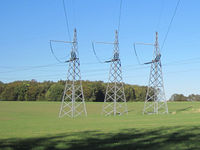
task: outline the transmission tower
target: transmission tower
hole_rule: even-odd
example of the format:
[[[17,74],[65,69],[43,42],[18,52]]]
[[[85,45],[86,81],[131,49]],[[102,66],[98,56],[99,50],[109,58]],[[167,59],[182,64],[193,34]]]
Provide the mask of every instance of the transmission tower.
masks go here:
[[[113,59],[105,62],[110,63],[111,63],[110,66],[109,79],[106,91],[106,93],[103,106],[103,114],[107,116],[110,115],[121,115],[125,113],[128,113],[127,107],[125,94],[124,93],[124,89],[122,80],[122,76],[121,63],[119,56],[119,46],[118,37],[118,33],[116,30],[115,35],[115,42],[111,44],[115,44],[114,45]]]
[[[153,60],[150,62],[144,64],[151,64],[151,68],[150,73],[149,83],[147,91],[147,93],[144,106],[143,114],[157,114],[168,113],[168,108],[166,100],[164,88],[163,81],[162,69],[161,60],[161,56],[158,41],[158,32],[156,32],[156,40],[154,45],[154,49]]]
[[[81,78],[80,69],[80,62],[78,56],[78,49],[77,44],[78,46],[77,39],[77,33],[75,28],[74,30],[74,37],[72,42],[64,42],[67,43],[72,43],[71,57],[70,58],[67,62],[69,63],[68,70],[67,78],[65,87],[62,99],[62,102],[60,110],[59,117],[65,116],[66,115],[73,118],[83,114],[87,117],[87,113],[85,104],[83,91]]]

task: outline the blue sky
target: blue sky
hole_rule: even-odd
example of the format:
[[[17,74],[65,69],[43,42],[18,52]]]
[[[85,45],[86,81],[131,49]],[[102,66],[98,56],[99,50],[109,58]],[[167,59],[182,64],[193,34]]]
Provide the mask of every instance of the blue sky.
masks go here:
[[[4,82],[11,82],[17,80],[28,80],[35,79],[39,81],[47,80],[51,80],[55,81],[66,78],[67,68],[67,64],[59,64],[51,54],[49,44],[49,40],[53,39],[69,41],[63,9],[62,0],[20,0],[16,1],[12,0],[1,0],[0,5],[0,49],[1,53],[0,58],[0,80]],[[200,58],[200,22],[199,18],[200,12],[199,8],[200,4],[200,0],[181,0],[179,7],[164,47],[162,51],[162,62],[163,66],[164,82],[167,98],[168,98],[174,93],[182,93],[186,95],[193,93],[200,94],[199,90]],[[133,42],[154,42],[155,36],[155,31],[159,31],[159,43],[162,44],[165,35],[171,18],[177,2],[177,0],[123,0],[119,38],[120,45],[120,56],[121,58],[124,82],[132,84],[147,85],[149,76],[150,66],[139,66],[133,50]],[[72,36],[73,30],[76,26],[78,32],[79,52],[81,64],[82,80],[99,80],[108,81],[109,64],[99,64],[92,51],[91,41],[114,41],[114,33],[118,26],[119,8],[120,0],[66,0],[66,5],[70,31]],[[137,49],[139,57],[142,62],[148,61],[152,59],[153,48],[150,46],[139,46]],[[61,60],[67,60],[70,49],[70,45],[54,44],[55,53]],[[103,45],[96,46],[97,55],[103,60],[110,58],[112,53],[112,47]]]

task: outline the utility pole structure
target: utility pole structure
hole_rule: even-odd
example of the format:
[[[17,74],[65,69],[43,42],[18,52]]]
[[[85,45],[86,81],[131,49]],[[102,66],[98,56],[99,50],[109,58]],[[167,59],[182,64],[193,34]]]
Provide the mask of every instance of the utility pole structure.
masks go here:
[[[125,113],[127,114],[128,112],[126,101],[126,97],[125,96],[123,83],[122,78],[121,62],[119,56],[119,50],[118,33],[116,29],[115,36],[115,42],[113,43],[108,43],[110,44],[114,44],[114,46],[113,59],[105,62],[107,63],[111,63],[110,65],[109,80],[107,86],[106,93],[103,106],[103,112],[102,112],[105,116],[112,115],[116,116],[117,115],[121,115]]]
[[[86,116],[87,116],[86,106],[85,103],[82,85],[80,69],[80,62],[78,56],[78,50],[77,33],[75,28],[74,31],[74,37],[72,42],[58,41],[53,41],[56,42],[72,43],[71,55],[70,59],[67,61],[65,61],[69,63],[68,70],[67,78],[65,87],[62,99],[62,103],[60,108],[59,117],[67,116],[73,118],[83,114]]]
[[[153,60],[150,62],[144,64],[151,64],[151,68],[150,73],[149,83],[146,96],[144,107],[143,114],[168,114],[168,108],[166,99],[165,94],[163,82],[162,68],[161,61],[161,57],[160,50],[158,42],[158,32],[156,32],[156,40],[154,45],[154,49]],[[149,43],[148,45],[150,45]]]

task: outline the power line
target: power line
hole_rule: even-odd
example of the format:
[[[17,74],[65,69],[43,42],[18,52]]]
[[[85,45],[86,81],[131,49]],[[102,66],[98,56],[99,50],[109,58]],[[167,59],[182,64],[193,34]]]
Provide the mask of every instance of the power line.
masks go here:
[[[174,12],[169,25],[167,31],[166,35],[165,35],[163,43],[161,47],[161,51],[163,48],[167,38],[172,25],[172,23],[176,14],[177,10],[181,0],[178,0],[178,1],[175,8]]]
[[[77,17],[78,19],[77,15],[76,11],[77,12],[75,5],[76,7],[76,0],[71,0],[71,5],[70,5],[72,9],[73,21],[74,28],[75,26],[77,28],[78,27],[77,24]]]
[[[99,63],[106,63],[100,59],[97,54],[95,50],[95,44],[113,44],[115,43],[103,42],[92,42],[92,46],[93,54],[94,54],[96,58]],[[119,34],[121,20],[121,16],[122,4],[122,0],[120,0],[119,14],[118,21],[118,28],[117,32],[118,30],[118,36]]]
[[[69,23],[67,15],[67,12],[65,4],[65,0],[62,1],[63,3],[62,2],[63,6],[65,18],[67,29],[69,39],[71,42],[71,36],[69,28]],[[56,60],[60,63],[64,63],[64,61],[61,61],[55,54],[52,46],[52,42],[62,42],[66,43],[63,41],[57,41],[53,40],[55,41],[51,40],[50,41],[50,49],[52,54]]]
[[[169,63],[164,64],[165,66],[174,65],[179,65],[192,64],[200,63],[198,60],[200,59],[198,58],[194,59],[188,59],[180,61],[169,62]],[[192,61],[192,62],[191,63],[191,61]],[[196,62],[193,62],[194,61]]]
[[[134,43],[134,52],[137,59],[138,64],[141,65],[139,58],[137,54],[136,48]]]
[[[67,15],[67,12],[65,4],[65,0],[61,1],[63,2],[63,5],[65,18],[67,29],[69,39],[71,42],[71,36],[69,28],[69,23]]]
[[[92,46],[93,52],[96,58],[99,63],[105,63],[105,61],[102,61],[98,56],[95,49],[95,44],[101,44],[112,45],[115,43],[109,42],[92,42]]]
[[[106,74],[104,72],[108,69],[103,69],[105,68],[101,69],[84,70],[84,72],[88,72],[83,74],[83,75],[89,77],[93,77],[101,75],[102,75]],[[131,65],[126,65],[124,70],[131,70],[129,69],[139,70],[148,68],[147,66],[141,67],[135,67]],[[47,76],[52,77],[58,77],[59,75],[63,75],[63,72],[62,74],[58,74],[46,75],[36,75],[25,77],[28,78],[33,78],[38,77],[38,78]],[[197,71],[200,69],[191,69],[193,70],[189,69],[191,70],[181,70],[174,72],[166,72],[166,74],[173,74],[182,72]],[[187,59],[180,61],[175,61],[171,63],[165,64],[162,65],[164,66],[166,66],[173,65],[173,67],[175,62],[177,66],[178,65],[181,64],[177,62],[182,62],[190,60],[192,60],[192,57],[191,59]],[[55,64],[50,64],[48,65],[38,66],[34,66],[35,70],[37,68],[48,67],[53,65],[57,65]],[[1,79],[6,79],[11,80],[15,78],[9,78],[1,77]],[[130,77],[138,77],[136,76],[125,76],[125,78]],[[26,70],[30,70],[28,67]],[[15,71],[9,71],[12,72],[17,72]],[[198,59],[200,58],[195,58]],[[21,71],[23,70],[18,70]],[[55,71],[58,72],[60,71]]]
[[[184,60],[179,61],[175,61],[168,63],[162,65],[164,66],[168,67],[166,66],[182,65],[189,64],[200,63],[200,62],[187,62],[193,59],[186,59]],[[82,71],[87,73],[82,73],[85,74],[85,75],[89,73],[90,75],[90,73],[95,74],[93,73],[98,73],[102,72],[107,71],[107,68],[96,69],[97,68],[93,69],[88,69]],[[137,70],[149,68],[149,67],[146,66],[142,67],[136,67],[132,65],[126,65],[122,67],[126,67],[122,70],[128,70],[132,69]],[[36,70],[38,71],[42,71],[47,72],[45,71],[51,71],[58,72],[62,71],[63,70],[58,70],[52,69],[50,70],[49,69],[50,68],[46,68],[47,70]],[[196,58],[196,60],[199,60],[200,58]],[[58,65],[62,67],[62,66],[66,66],[64,65]],[[194,58],[193,60],[195,60]],[[104,74],[103,72],[102,74]]]
[[[35,66],[20,66],[22,67],[14,70],[4,71],[0,72],[1,73],[12,73],[21,71],[25,71],[37,69],[42,68],[47,68],[49,70],[48,68],[54,66],[59,66],[57,67],[64,66],[67,64],[55,63],[54,64],[50,64]],[[169,62],[162,65],[165,66],[171,66],[178,65],[193,64],[200,63],[198,60],[200,60],[200,57],[195,57],[197,58],[191,58],[180,60]],[[126,68],[123,70],[136,69],[136,70],[139,69],[147,68],[149,67],[143,66],[141,66],[137,65],[138,67],[135,67],[136,65],[123,65],[125,66],[122,66]],[[83,70],[83,71],[88,73],[91,72],[104,71],[108,69],[105,68],[101,68],[103,69],[93,69]],[[93,65],[98,64],[100,63],[96,63],[91,62],[87,63],[81,63],[84,64],[91,64]],[[12,68],[12,66],[0,66],[0,67],[4,68],[9,67],[7,68]],[[198,62],[193,62],[193,61],[197,61]],[[43,70],[41,71],[45,71],[47,70]],[[56,71],[60,71],[62,70],[58,70]],[[127,68],[128,68],[130,69],[125,69]],[[53,71],[55,71],[54,69]]]
[[[162,5],[161,3],[161,7],[160,10],[161,8],[159,15],[158,22],[156,26],[157,31],[158,30],[161,20],[161,19],[163,15],[164,8],[165,4],[164,6],[164,0],[161,1]]]
[[[37,78],[48,77],[46,76],[53,78],[55,77],[55,79],[58,79],[58,76],[64,76],[59,78],[64,78],[65,76],[65,74],[51,74],[49,75],[44,75],[28,76],[24,77],[27,78],[31,78],[29,79]],[[192,69],[182,70],[177,71],[165,72],[165,74],[171,74],[184,73],[184,72],[186,73],[194,71],[194,72],[199,71],[200,71],[197,67],[196,69]],[[133,77],[136,78],[143,77],[147,76],[144,74],[140,74],[142,75],[131,75],[123,76],[124,79],[128,79]],[[83,74],[84,78],[85,76],[88,77],[95,77],[100,75],[104,75],[106,73],[97,73],[95,74],[91,74],[89,75]],[[2,78],[0,79],[10,80],[14,80],[15,78],[0,77]],[[106,78],[105,79],[106,81]]]
[[[50,49],[52,54],[56,60],[60,63],[65,63],[59,59],[55,54],[52,46],[52,41],[50,39]]]
[[[14,72],[23,71],[35,69],[41,68],[52,67],[52,66],[60,64],[61,63],[53,63],[55,64],[50,64],[38,66],[23,66],[28,68],[21,69],[17,69],[8,71],[0,72],[1,73],[10,73]]]
[[[120,0],[120,4],[119,13],[118,26],[118,36],[119,34],[120,27],[121,21],[121,16],[122,4],[122,0]]]
[[[94,42],[92,42],[92,46],[93,54],[94,54],[96,58],[99,63],[104,63],[104,62],[100,60],[100,59],[96,53],[95,49]]]
[[[141,64],[138,54],[137,55],[136,45],[148,45],[155,46],[153,44],[149,43],[135,43],[133,44],[134,48],[134,52],[137,59],[138,64],[141,65],[145,65],[143,64],[145,63]]]

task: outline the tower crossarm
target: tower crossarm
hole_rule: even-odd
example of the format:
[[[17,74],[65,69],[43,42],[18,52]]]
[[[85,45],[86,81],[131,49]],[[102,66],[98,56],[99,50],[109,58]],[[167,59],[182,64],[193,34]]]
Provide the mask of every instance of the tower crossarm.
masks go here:
[[[50,40],[50,42],[54,42],[63,43],[75,43],[72,41],[67,41],[55,40]]]

